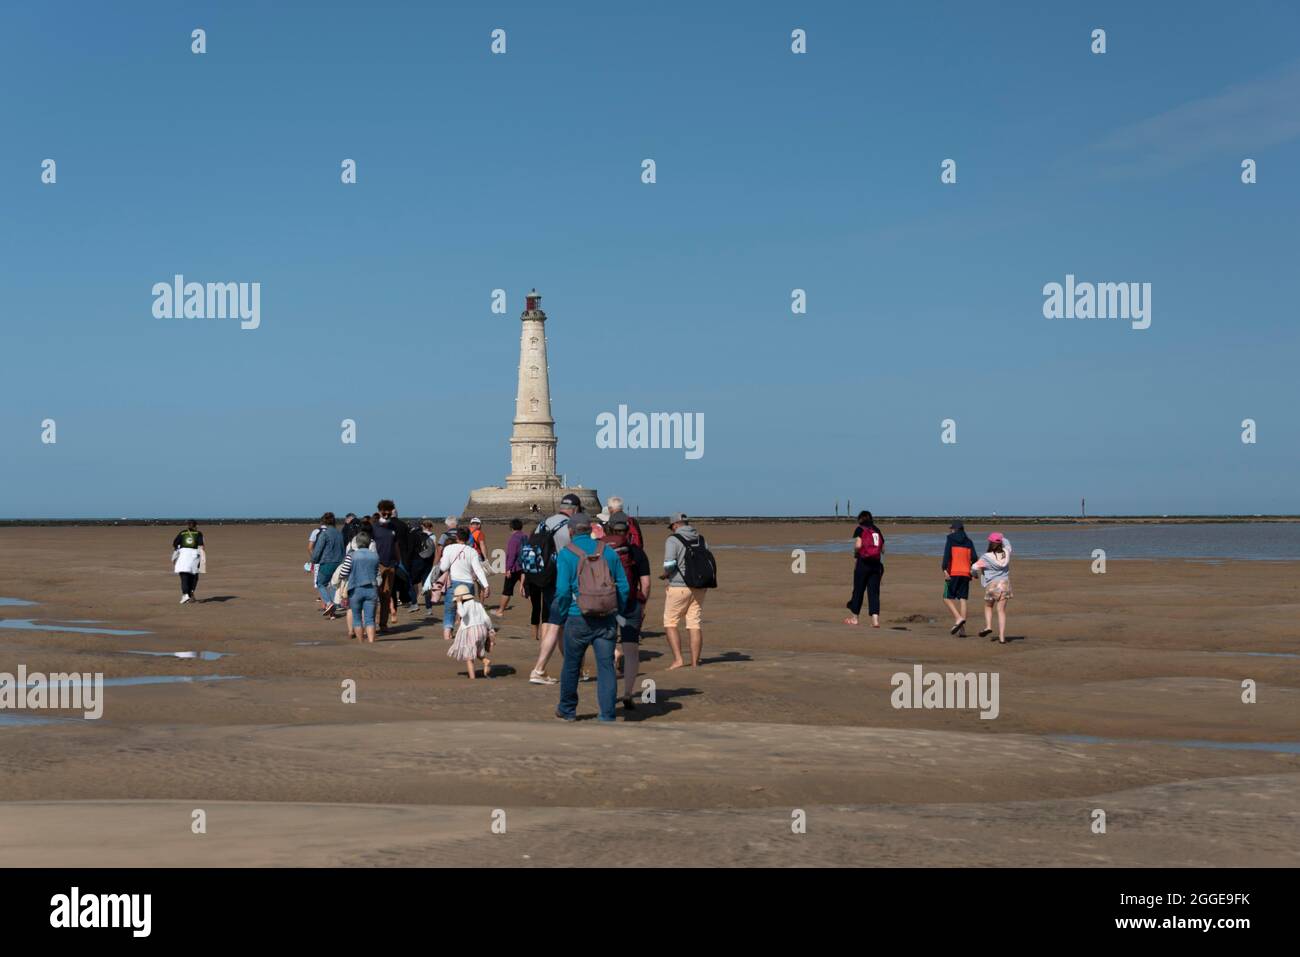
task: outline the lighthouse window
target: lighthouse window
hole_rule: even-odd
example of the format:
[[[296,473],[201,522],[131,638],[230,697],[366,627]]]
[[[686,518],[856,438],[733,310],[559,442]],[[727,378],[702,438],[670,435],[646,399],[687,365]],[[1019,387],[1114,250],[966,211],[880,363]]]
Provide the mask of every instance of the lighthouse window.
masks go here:
[[[530,378],[538,378],[539,372],[539,368],[535,365],[529,367],[529,374]]]
[[[538,411],[539,407],[539,401],[536,397],[530,400],[530,410],[534,412]]]

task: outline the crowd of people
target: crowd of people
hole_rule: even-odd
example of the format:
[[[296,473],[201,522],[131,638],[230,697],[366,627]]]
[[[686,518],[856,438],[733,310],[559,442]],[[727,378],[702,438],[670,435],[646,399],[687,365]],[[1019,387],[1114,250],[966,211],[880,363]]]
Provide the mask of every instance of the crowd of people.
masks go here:
[[[307,560],[321,615],[330,620],[345,616],[351,637],[369,644],[407,615],[434,619],[434,605],[442,603],[443,635],[451,658],[466,663],[468,678],[492,677],[491,655],[497,631],[495,622],[506,615],[517,590],[529,601],[531,634],[538,644],[538,655],[528,679],[531,684],[560,687],[556,717],[575,721],[579,683],[592,679],[584,667],[589,651],[595,663],[599,720],[613,721],[619,699],[626,711],[636,710],[635,691],[640,662],[639,641],[652,588],[651,565],[639,522],[625,511],[620,497],[608,498],[607,509],[593,517],[583,512],[580,497],[566,493],[555,514],[542,518],[529,533],[521,519],[513,519],[497,571],[505,575],[499,605],[491,607],[491,560],[482,521],[476,516],[463,525],[459,516],[447,516],[441,534],[427,517],[413,526],[400,519],[394,501],[382,499],[371,516],[346,515],[341,524],[332,512],[325,513],[309,536]],[[704,539],[683,512],[672,514],[660,578],[665,584],[663,624],[672,657],[669,669],[700,666],[703,649],[703,605],[709,588],[716,587],[716,563]],[[559,678],[547,672],[556,651],[562,652]],[[688,638],[684,657],[681,628]]]
[[[640,659],[639,643],[652,588],[651,564],[639,522],[625,511],[620,497],[610,497],[607,509],[593,517],[583,513],[580,497],[566,493],[554,514],[540,520],[530,533],[516,517],[497,568],[492,568],[482,520],[446,516],[441,533],[428,517],[411,526],[400,518],[394,501],[384,498],[371,515],[324,513],[308,538],[306,563],[323,618],[345,618],[349,637],[366,644],[398,624],[401,614],[435,620],[434,605],[442,604],[443,637],[450,657],[465,664],[469,678],[490,677],[498,621],[508,613],[516,590],[529,601],[531,633],[539,648],[528,682],[560,688],[555,717],[575,721],[579,683],[592,679],[584,667],[589,651],[595,662],[599,721],[613,721],[620,698],[625,711],[636,710],[635,691]],[[716,562],[704,538],[681,512],[670,515],[660,580],[665,583],[663,625],[672,660],[668,670],[700,666],[703,649],[703,606],[709,590],[717,586]],[[942,553],[943,600],[954,620],[949,634],[965,638],[970,581],[978,573],[984,590],[985,625],[978,636],[992,636],[996,612],[998,642],[1006,644],[1006,604],[1012,597],[1010,574],[1011,544],[1001,533],[992,532],[981,555],[959,520],[952,520]],[[845,624],[857,626],[865,599],[872,626],[879,629],[885,538],[869,511],[861,511],[853,535],[854,577]],[[181,582],[182,604],[194,601],[199,575],[206,567],[203,534],[192,520],[173,540],[173,564]],[[491,608],[491,572],[505,574],[499,605]],[[559,679],[547,672],[556,650],[562,651]]]
[[[985,552],[981,555],[966,533],[963,520],[953,519],[944,546],[941,567],[944,579],[943,600],[954,620],[949,634],[965,638],[970,581],[977,572],[984,590],[985,627],[977,633],[983,638],[993,635],[993,616],[997,616],[997,642],[1006,645],[1006,624],[1007,602],[1013,597],[1010,582],[1011,544],[1001,532],[989,533]],[[852,594],[846,606],[851,614],[843,620],[845,624],[857,626],[865,597],[873,628],[880,628],[880,593],[884,570],[885,538],[868,510],[858,514],[853,536],[854,573]]]

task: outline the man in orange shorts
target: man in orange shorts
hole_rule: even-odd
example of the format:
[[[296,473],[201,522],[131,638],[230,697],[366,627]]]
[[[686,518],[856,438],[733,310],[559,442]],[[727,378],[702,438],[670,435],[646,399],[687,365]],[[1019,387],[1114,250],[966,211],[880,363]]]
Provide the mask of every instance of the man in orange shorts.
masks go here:
[[[674,659],[668,670],[673,670],[684,666],[679,628],[684,618],[690,641],[691,667],[699,666],[702,649],[702,603],[708,589],[688,587],[683,577],[683,564],[688,547],[705,545],[704,540],[694,528],[690,526],[685,513],[674,513],[670,518],[669,528],[670,534],[665,547],[664,572],[659,578],[667,580],[665,599],[664,623],[667,640]]]

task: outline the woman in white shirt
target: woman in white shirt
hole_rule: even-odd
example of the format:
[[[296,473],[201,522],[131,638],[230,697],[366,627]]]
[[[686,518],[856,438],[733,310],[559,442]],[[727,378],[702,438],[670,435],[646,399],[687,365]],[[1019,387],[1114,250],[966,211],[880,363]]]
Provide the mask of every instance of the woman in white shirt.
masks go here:
[[[476,583],[481,585],[481,598],[487,601],[490,592],[487,570],[476,548],[469,544],[469,529],[461,527],[456,529],[456,542],[445,547],[439,563],[439,570],[448,572],[451,580],[448,590],[448,596],[454,594],[457,585],[465,585],[473,591]],[[444,606],[444,640],[451,641],[456,615],[456,602],[448,599]]]

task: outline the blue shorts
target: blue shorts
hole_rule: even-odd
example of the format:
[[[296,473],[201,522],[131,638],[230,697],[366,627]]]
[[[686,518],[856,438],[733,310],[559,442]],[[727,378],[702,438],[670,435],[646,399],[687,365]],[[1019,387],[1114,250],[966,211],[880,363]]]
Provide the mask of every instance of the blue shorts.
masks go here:
[[[378,599],[377,590],[372,586],[359,586],[349,594],[349,606],[353,613],[354,627],[375,627]]]

